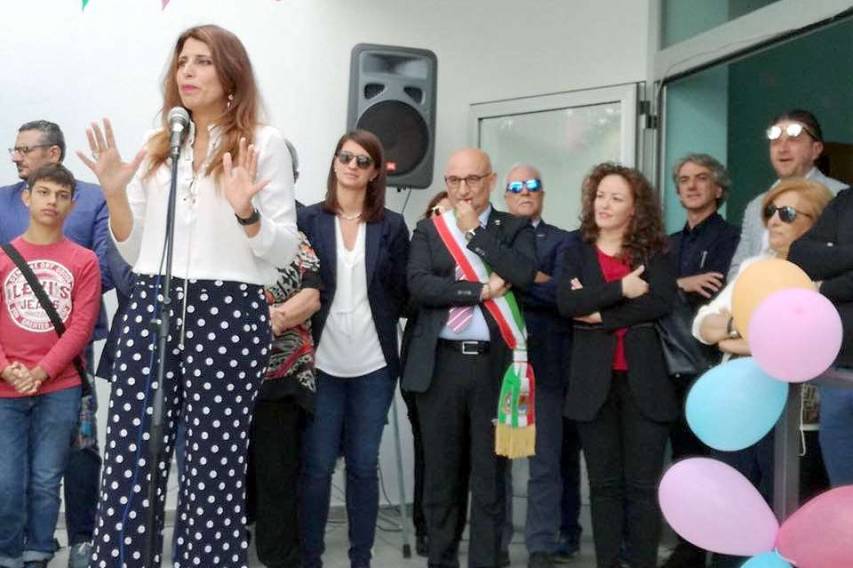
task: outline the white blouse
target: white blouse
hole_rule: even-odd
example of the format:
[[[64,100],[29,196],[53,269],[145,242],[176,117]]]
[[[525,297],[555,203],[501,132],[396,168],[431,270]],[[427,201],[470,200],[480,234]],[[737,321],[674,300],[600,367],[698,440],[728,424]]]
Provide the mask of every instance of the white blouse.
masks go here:
[[[712,345],[701,337],[700,331],[702,323],[707,316],[720,313],[720,311],[725,310],[731,312],[732,308],[733,294],[735,284],[743,271],[755,262],[769,258],[775,258],[775,254],[769,251],[768,252],[746,259],[740,266],[736,277],[727,284],[710,302],[699,309],[693,321],[692,328],[692,333],[695,338],[702,343],[708,345]]]
[[[234,217],[234,212],[214,178],[204,173],[220,142],[220,132],[216,125],[209,127],[210,139],[207,157],[197,174],[192,170],[195,127],[192,123],[182,151],[178,171],[174,248],[173,275],[180,278],[234,281],[262,285],[275,281],[277,267],[287,266],[295,255],[298,244],[291,159],[283,138],[277,129],[267,126],[257,126],[254,144],[259,153],[257,178],[270,183],[251,200],[262,216],[259,233],[250,239]],[[144,179],[147,163],[142,165],[126,191],[133,218],[133,226],[128,238],[120,242],[113,238],[120,253],[137,274],[155,275],[159,273],[164,244],[170,177],[170,160],[151,176]]]
[[[323,372],[336,377],[359,377],[382,368],[387,364],[382,351],[368,299],[365,257],[366,224],[360,222],[354,247],[351,251],[345,247],[339,220],[336,216],[335,221],[336,245],[336,290],[315,356],[315,366]]]

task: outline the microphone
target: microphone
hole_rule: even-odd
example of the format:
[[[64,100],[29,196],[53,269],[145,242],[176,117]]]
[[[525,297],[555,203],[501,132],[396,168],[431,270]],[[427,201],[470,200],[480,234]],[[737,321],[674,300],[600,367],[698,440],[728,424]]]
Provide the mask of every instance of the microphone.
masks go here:
[[[190,122],[189,112],[184,108],[179,106],[175,106],[168,112],[168,123],[171,134],[169,148],[170,146],[170,154],[174,160],[180,155],[180,148],[184,139],[186,130]]]

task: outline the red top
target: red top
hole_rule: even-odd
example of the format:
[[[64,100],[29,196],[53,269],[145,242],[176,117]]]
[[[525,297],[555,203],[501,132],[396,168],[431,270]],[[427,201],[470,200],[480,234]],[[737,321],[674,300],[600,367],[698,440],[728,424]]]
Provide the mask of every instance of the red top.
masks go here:
[[[82,354],[91,337],[99,313],[101,288],[98,261],[95,253],[66,239],[50,245],[30,244],[20,237],[11,242],[30,266],[55,306],[66,327],[66,332],[59,339],[53,326],[21,272],[4,252],[0,249],[0,369],[4,369],[13,362],[20,362],[29,369],[39,366],[49,375],[36,394],[44,394],[74,387],[80,384],[80,378],[72,363],[75,356]],[[25,397],[5,380],[0,379],[0,398]]]
[[[629,264],[622,259],[609,255],[596,248],[599,265],[603,274],[605,281],[610,282],[621,279],[631,272]],[[614,331],[617,341],[613,361],[613,370],[618,371],[628,371],[628,365],[624,345],[624,338],[628,328],[620,328]]]

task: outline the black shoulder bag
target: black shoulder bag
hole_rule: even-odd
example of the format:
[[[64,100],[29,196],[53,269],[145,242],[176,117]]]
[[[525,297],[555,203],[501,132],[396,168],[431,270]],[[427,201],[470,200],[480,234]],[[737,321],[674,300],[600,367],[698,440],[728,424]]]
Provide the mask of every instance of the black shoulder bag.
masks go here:
[[[17,250],[11,243],[5,243],[0,246],[22,273],[54,327],[59,337],[67,330],[54,306],[37,277],[30,267]],[[72,362],[81,379],[81,393],[84,397],[91,394],[91,386],[82,359],[77,355]]]
[[[699,376],[716,364],[715,357],[712,351],[693,337],[692,332],[692,322],[695,314],[679,289],[676,295],[671,313],[659,319],[655,323],[661,342],[666,363],[670,376]]]

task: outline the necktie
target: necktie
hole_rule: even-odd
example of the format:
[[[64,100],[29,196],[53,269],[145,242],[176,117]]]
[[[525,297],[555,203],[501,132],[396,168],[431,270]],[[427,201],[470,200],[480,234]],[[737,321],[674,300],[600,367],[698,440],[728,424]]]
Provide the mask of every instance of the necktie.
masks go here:
[[[450,308],[447,324],[450,329],[455,333],[461,333],[470,323],[473,317],[474,310],[474,306],[455,306]],[[462,271],[458,265],[455,267],[455,275],[457,280],[462,280],[464,277]]]

